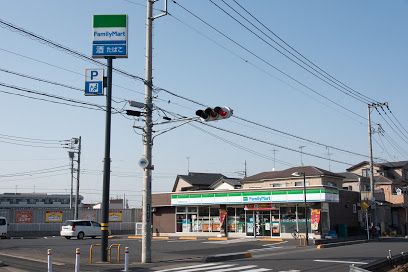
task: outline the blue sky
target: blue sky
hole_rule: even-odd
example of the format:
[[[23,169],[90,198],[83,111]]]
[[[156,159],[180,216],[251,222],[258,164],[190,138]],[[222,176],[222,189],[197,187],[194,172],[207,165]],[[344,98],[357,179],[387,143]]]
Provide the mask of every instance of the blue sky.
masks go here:
[[[229,17],[209,1],[169,1],[169,15],[154,21],[154,85],[209,106],[228,106],[234,109],[235,116],[278,130],[321,143],[317,145],[289,137],[235,118],[211,123],[215,126],[263,141],[257,142],[194,122],[170,131],[155,138],[153,149],[153,192],[170,191],[177,174],[186,174],[189,160],[190,171],[222,173],[237,178],[246,161],[249,175],[272,170],[274,166],[273,152],[276,148],[275,169],[280,170],[301,164],[301,154],[274,145],[296,150],[305,145],[302,151],[326,158],[339,161],[345,164],[303,155],[303,163],[340,173],[365,158],[324,147],[331,146],[361,154],[368,154],[367,131],[367,104],[345,95],[296,65]],[[260,21],[287,43],[338,80],[375,101],[387,102],[396,119],[388,112],[381,117],[375,110],[372,115],[374,124],[381,124],[386,134],[374,134],[374,155],[386,161],[407,160],[408,123],[406,108],[408,79],[406,75],[408,35],[408,1],[322,1],[296,1],[236,0]],[[129,14],[129,58],[115,60],[113,65],[139,77],[144,77],[145,35],[145,0],[94,1],[40,1],[17,0],[4,2],[0,13],[1,19],[87,55],[91,55],[92,29],[92,14]],[[85,203],[101,200],[105,117],[103,112],[73,107],[25,98],[0,92],[1,134],[27,138],[61,140],[81,136],[83,140],[81,194],[85,196]],[[32,192],[69,193],[70,176],[67,150],[38,148],[11,144],[4,137],[0,139],[1,155],[0,192]],[[0,46],[1,68],[20,73],[83,88],[85,68],[96,68],[95,64],[82,60],[3,27],[0,32],[2,42]],[[142,120],[129,120],[117,114],[112,117],[112,164],[111,197],[127,195],[131,206],[140,206],[142,178],[137,162],[144,152],[139,130],[131,127],[144,125]],[[85,97],[82,92],[51,85],[0,72],[0,82],[102,105],[106,102],[104,97]],[[143,101],[143,83],[114,73],[113,84],[114,107],[128,109],[125,100]],[[160,90],[156,95],[155,105],[169,114],[174,113],[191,117],[200,106]],[[15,173],[51,168],[66,165],[66,170],[38,175],[15,177]],[[234,41],[227,39],[183,10],[181,6],[190,11]],[[155,120],[160,123],[163,111],[155,111]],[[297,83],[271,67],[272,65],[294,78]],[[172,126],[155,126],[157,134]],[[233,0],[224,0],[231,6],[242,12]],[[9,88],[0,87],[0,91],[22,93]],[[215,1],[219,5],[234,14],[222,1]],[[156,2],[155,8],[162,8],[163,2]]]

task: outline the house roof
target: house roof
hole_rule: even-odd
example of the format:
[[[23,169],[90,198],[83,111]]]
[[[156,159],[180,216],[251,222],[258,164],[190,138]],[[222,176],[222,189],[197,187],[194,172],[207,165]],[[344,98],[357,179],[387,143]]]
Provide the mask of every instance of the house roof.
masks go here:
[[[254,182],[267,179],[272,179],[287,178],[292,177],[292,174],[296,172],[301,173],[305,173],[306,176],[330,176],[339,178],[343,178],[344,177],[340,175],[320,168],[312,166],[302,166],[298,167],[293,167],[285,170],[279,171],[264,172],[245,178],[242,182],[242,183],[249,182]]]
[[[377,163],[374,164],[377,166],[378,166],[386,168],[401,168],[408,165],[408,161],[397,161],[395,162]],[[351,168],[346,169],[347,171],[351,171],[364,165],[369,164],[369,162],[367,161],[363,161],[359,163],[350,167]]]
[[[342,173],[336,173],[344,177],[343,181],[346,182],[352,182],[365,181],[369,181],[369,179],[360,175],[350,172],[340,172]]]
[[[234,187],[237,186],[241,185],[241,181],[240,179],[230,178],[222,178],[220,179],[212,184],[212,185],[208,188],[213,189],[222,184],[222,183],[226,183]]]
[[[395,162],[378,163],[376,165],[382,166],[388,168],[401,168],[407,165],[408,163],[408,161],[397,161]]]
[[[174,192],[180,179],[181,179],[190,184],[192,186],[190,187],[199,186],[210,186],[215,182],[223,178],[227,178],[227,177],[221,174],[217,173],[205,173],[189,172],[189,174],[187,175],[177,175],[176,180],[174,184],[173,191]]]
[[[350,167],[347,169],[345,170],[350,171],[351,171],[364,165],[369,164],[369,162],[367,161],[363,161],[359,163]]]

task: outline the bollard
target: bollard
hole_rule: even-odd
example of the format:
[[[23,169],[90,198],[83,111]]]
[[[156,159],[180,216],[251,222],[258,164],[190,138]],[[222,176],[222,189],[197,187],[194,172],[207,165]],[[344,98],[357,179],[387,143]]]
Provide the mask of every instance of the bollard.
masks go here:
[[[51,249],[48,249],[47,251],[48,259],[47,257],[47,262],[48,272],[52,272],[52,253]]]
[[[129,261],[128,259],[129,249],[130,248],[126,247],[125,248],[124,255],[125,253],[124,260],[124,268],[125,269],[121,270],[126,272],[129,271],[128,268]]]
[[[78,248],[76,248],[76,252],[75,265],[75,272],[80,272],[80,249]]]
[[[386,258],[391,259],[392,259],[392,255],[391,250],[388,250],[388,257]]]

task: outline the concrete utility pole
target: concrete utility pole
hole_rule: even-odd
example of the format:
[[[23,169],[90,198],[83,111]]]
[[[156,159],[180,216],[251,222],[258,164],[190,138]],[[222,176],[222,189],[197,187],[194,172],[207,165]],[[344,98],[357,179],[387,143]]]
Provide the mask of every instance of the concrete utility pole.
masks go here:
[[[79,215],[78,207],[79,203],[79,197],[80,179],[80,166],[81,148],[81,135],[78,139],[78,147],[77,154],[78,152],[77,169],[76,191],[75,202],[75,219],[78,219]]]
[[[151,257],[152,225],[151,212],[152,192],[151,188],[152,178],[152,171],[154,167],[152,163],[152,133],[153,129],[152,114],[153,109],[152,92],[153,83],[152,82],[152,36],[153,20],[168,14],[167,13],[167,0],[165,0],[165,8],[163,13],[153,17],[153,5],[156,0],[147,0],[146,29],[146,48],[145,71],[145,122],[143,139],[144,149],[144,156],[147,161],[147,165],[144,169],[143,189],[142,196],[142,242],[141,263],[151,263]]]
[[[74,171],[74,160],[75,152],[71,151],[68,151],[69,157],[71,160],[71,178],[70,195],[70,209],[72,209],[73,205],[73,187]]]
[[[375,188],[374,187],[374,166],[373,157],[372,140],[372,136],[373,132],[371,122],[371,113],[372,109],[377,109],[375,108],[380,107],[387,106],[387,103],[370,103],[372,104],[368,104],[368,122],[369,150],[369,154],[370,160],[369,164],[370,170],[370,195],[372,206],[371,204],[372,214],[372,221],[375,227],[377,223],[376,210],[376,206],[374,192]]]

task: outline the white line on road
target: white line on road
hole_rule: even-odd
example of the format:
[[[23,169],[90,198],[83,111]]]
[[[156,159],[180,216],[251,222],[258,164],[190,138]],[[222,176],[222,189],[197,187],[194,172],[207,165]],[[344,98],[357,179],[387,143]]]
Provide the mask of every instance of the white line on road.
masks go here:
[[[169,269],[160,270],[156,270],[156,272],[160,272],[175,271],[181,271],[185,272],[192,271],[198,271],[207,269],[210,267],[215,265],[216,267],[217,268],[230,267],[234,265],[219,265],[222,263],[208,263],[206,264],[202,264],[189,266],[173,268]]]
[[[336,263],[354,264],[367,264],[366,262],[362,262],[348,261],[332,260],[321,260],[317,259],[319,260],[313,260],[316,262],[321,262]]]
[[[255,268],[257,266],[255,265],[246,265],[248,266],[244,266],[232,268],[221,269],[211,270],[211,272],[221,272],[234,271],[239,270],[248,272],[246,271],[252,271],[247,269],[251,268]]]
[[[26,257],[15,255],[8,254],[2,253],[0,253],[0,256],[10,257],[20,259],[36,262],[45,263],[47,263],[47,260],[42,260]],[[62,266],[66,264],[64,263],[62,263],[53,261],[53,264],[56,265]]]

